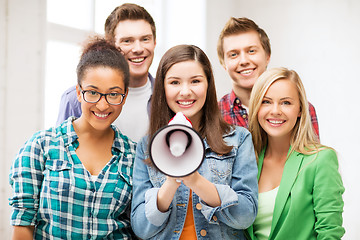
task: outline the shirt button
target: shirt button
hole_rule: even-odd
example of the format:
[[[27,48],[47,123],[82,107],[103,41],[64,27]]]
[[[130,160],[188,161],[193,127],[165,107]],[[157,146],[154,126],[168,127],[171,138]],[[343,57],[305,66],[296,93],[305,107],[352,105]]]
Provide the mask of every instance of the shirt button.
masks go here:
[[[200,232],[200,235],[204,237],[204,236],[208,235],[207,234],[206,230],[202,229]]]
[[[203,209],[202,208],[202,205],[199,203],[196,204],[196,209],[199,210]]]
[[[247,115],[242,115],[242,116],[244,119],[247,118]]]
[[[217,221],[217,217],[215,216],[213,216],[213,220],[216,221]]]

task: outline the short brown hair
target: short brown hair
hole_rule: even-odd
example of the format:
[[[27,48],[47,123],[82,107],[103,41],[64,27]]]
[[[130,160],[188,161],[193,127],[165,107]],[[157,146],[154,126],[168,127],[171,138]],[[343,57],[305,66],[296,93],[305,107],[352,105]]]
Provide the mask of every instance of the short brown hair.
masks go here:
[[[218,41],[217,48],[218,57],[221,64],[222,65],[224,65],[224,53],[223,46],[224,38],[228,36],[234,35],[251,31],[256,31],[259,35],[261,44],[265,51],[268,56],[272,55],[271,54],[271,50],[270,41],[267,35],[264,30],[259,27],[255,22],[249,19],[244,17],[242,18],[237,18],[231,17],[227,22],[224,27],[221,33],[220,34]]]
[[[155,41],[156,37],[156,30],[155,23],[152,17],[146,10],[146,9],[138,5],[130,3],[125,3],[115,8],[106,20],[105,25],[105,38],[113,43],[115,39],[115,33],[114,33],[117,26],[120,21],[129,20],[144,20],[150,24],[151,28],[154,38]]]

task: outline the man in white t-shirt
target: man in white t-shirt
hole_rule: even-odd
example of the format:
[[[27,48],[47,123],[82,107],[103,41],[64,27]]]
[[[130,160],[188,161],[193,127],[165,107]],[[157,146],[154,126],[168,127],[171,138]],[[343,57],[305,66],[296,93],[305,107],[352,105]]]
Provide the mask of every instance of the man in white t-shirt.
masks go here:
[[[120,115],[114,122],[115,126],[120,126],[121,132],[125,135],[129,136],[133,141],[138,142],[145,134],[148,129],[148,125],[149,119],[147,111],[147,105],[150,98],[152,94],[152,87],[150,81],[147,81],[145,85],[140,87],[134,88],[129,87],[128,96],[127,94],[126,102],[123,107]],[[125,125],[127,127],[121,127]]]
[[[149,119],[149,105],[154,79],[148,72],[153,60],[156,43],[156,30],[154,21],[150,14],[142,7],[135,4],[126,3],[116,7],[108,17],[105,23],[105,38],[115,43],[116,46],[120,47],[125,57],[128,61],[130,72],[130,81],[128,94],[120,116],[114,123],[120,129],[123,134],[128,136],[132,140],[136,142],[145,135],[148,127]],[[57,125],[71,116],[80,117],[81,113],[80,105],[77,99],[76,86],[74,86],[64,92],[61,99]]]

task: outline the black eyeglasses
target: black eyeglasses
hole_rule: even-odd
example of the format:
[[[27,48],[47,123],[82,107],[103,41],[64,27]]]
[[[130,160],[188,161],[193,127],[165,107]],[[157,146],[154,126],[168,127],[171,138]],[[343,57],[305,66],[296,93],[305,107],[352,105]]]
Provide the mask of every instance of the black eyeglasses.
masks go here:
[[[106,101],[111,105],[121,105],[125,97],[125,94],[115,92],[111,93],[104,94],[93,90],[82,90],[81,85],[80,88],[84,100],[89,103],[95,103],[99,102],[102,97],[103,96],[104,96]]]

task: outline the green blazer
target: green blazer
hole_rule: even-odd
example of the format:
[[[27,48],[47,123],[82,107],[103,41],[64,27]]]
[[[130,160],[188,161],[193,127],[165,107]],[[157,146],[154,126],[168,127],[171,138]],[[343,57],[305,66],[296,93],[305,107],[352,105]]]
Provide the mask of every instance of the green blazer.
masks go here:
[[[302,240],[319,239],[341,239],[345,232],[342,226],[342,215],[344,203],[342,197],[344,189],[341,177],[338,170],[338,162],[336,152],[330,149],[325,149],[316,154],[310,155],[305,155],[294,151],[289,157],[285,164],[281,181],[276,198],[275,203],[270,235],[269,239],[283,240],[292,239]],[[258,179],[259,179],[264,159],[265,148],[259,156],[258,165]],[[246,232],[248,239],[258,239],[254,236],[253,225]]]

